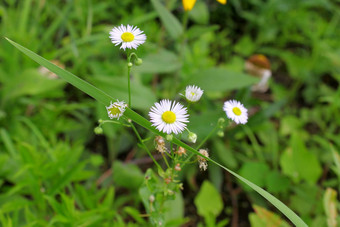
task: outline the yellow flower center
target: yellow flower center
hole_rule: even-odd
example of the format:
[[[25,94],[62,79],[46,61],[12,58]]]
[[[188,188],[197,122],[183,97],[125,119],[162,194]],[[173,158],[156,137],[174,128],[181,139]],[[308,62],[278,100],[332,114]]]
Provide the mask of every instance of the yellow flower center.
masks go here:
[[[163,113],[162,116],[162,120],[167,123],[170,124],[175,122],[176,121],[176,117],[175,113],[174,113],[171,111],[167,111]]]
[[[109,111],[112,115],[116,115],[121,113],[121,111],[119,110],[120,109],[114,106],[113,107],[109,109]]]
[[[193,92],[191,92],[191,95],[194,96],[196,94]]]
[[[134,35],[132,33],[128,32],[124,32],[121,36],[121,39],[125,42],[130,42],[134,40]]]
[[[232,110],[235,115],[240,116],[242,112],[241,112],[240,108],[236,107],[235,106]]]

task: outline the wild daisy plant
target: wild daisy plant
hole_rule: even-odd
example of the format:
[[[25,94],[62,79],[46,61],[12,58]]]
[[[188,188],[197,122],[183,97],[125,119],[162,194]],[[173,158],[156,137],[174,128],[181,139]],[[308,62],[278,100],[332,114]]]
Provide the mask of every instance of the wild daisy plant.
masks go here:
[[[111,30],[109,34],[110,34],[109,38],[110,38],[112,43],[116,46],[121,45],[120,48],[124,50],[129,49],[137,49],[137,47],[145,42],[147,37],[146,36],[138,27],[134,26],[126,25],[128,26],[121,25],[117,27],[115,27]],[[130,108],[131,106],[131,96],[130,79],[130,75],[131,69],[133,65],[132,58],[135,57],[135,59],[134,63],[137,65],[141,65],[142,63],[142,59],[138,57],[136,53],[135,52],[131,52],[127,54],[127,63],[128,93],[129,97],[128,104]]]
[[[223,117],[216,122],[215,128],[204,138],[197,138],[197,135],[189,130],[187,126],[190,121],[189,111],[189,104],[192,105],[196,103],[201,99],[203,92],[201,88],[194,85],[189,85],[185,91],[185,96],[188,106],[183,105],[177,101],[173,100],[164,99],[157,102],[150,108],[148,120],[132,110],[131,104],[130,72],[133,65],[140,65],[142,61],[135,52],[127,52],[128,86],[129,99],[127,104],[123,101],[115,99],[104,92],[76,76],[52,63],[22,46],[8,39],[11,44],[41,65],[45,67],[106,106],[108,117],[112,120],[99,120],[99,126],[95,128],[95,132],[102,133],[101,125],[109,122],[122,125],[130,128],[135,133],[142,148],[146,151],[157,167],[157,171],[160,178],[150,168],[146,171],[144,184],[139,191],[145,207],[153,224],[160,226],[164,224],[163,222],[164,202],[175,196],[177,192],[183,188],[182,184],[176,179],[178,174],[186,164],[191,163],[194,156],[199,168],[204,171],[208,169],[208,162],[215,164],[227,171],[252,188],[269,201],[283,213],[297,226],[307,226],[298,216],[285,205],[269,193],[211,158],[206,148],[202,148],[210,137],[214,135],[217,130],[220,137],[223,133],[226,120]],[[121,25],[112,29],[110,33],[110,38],[112,43],[124,50],[136,49],[146,41],[146,36],[137,26]],[[226,117],[237,124],[246,124],[248,120],[248,113],[246,108],[238,101],[234,100],[228,100],[218,111],[225,111]],[[143,139],[136,127],[134,123],[138,124],[156,135],[154,142],[154,149],[162,155],[166,167],[165,168],[155,159],[153,153],[145,142],[149,139]],[[194,148],[181,140],[184,131],[188,131],[188,142],[194,143],[198,140],[201,142]],[[183,0],[183,5],[190,2],[190,6],[185,10],[191,10],[196,1],[189,1]],[[224,3],[227,1],[220,1],[218,2]]]

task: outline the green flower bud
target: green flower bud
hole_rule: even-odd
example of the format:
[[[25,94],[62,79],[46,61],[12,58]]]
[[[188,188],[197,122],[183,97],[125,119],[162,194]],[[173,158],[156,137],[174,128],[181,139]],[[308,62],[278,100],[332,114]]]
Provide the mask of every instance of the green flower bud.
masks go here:
[[[217,135],[220,137],[224,137],[224,131],[220,130],[217,132]]]
[[[196,143],[197,138],[197,134],[193,133],[194,132],[189,132],[188,137],[189,141],[193,143]]]
[[[130,61],[128,64],[128,67],[132,67],[133,65]]]
[[[221,128],[223,128],[223,124],[225,123],[225,119],[223,118],[219,118],[218,121],[218,126]]]
[[[95,134],[99,135],[103,133],[103,129],[102,128],[98,126],[98,128],[97,126],[94,130]]]
[[[173,135],[172,134],[168,134],[167,136],[166,134],[166,140],[171,141],[172,141],[173,137]]]
[[[141,58],[137,58],[135,62],[136,67],[137,66],[140,66],[143,62]]]

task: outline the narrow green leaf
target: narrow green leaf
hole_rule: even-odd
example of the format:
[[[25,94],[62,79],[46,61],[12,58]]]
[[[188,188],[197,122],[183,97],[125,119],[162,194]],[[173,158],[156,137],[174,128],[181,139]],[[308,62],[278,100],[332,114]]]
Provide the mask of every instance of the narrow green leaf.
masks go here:
[[[7,132],[4,128],[1,128],[0,131],[0,135],[5,146],[5,147],[12,157],[13,159],[16,155],[16,151],[13,143],[10,137]]]
[[[64,79],[87,94],[91,96],[97,100],[107,106],[113,98],[97,88],[87,82],[68,72],[51,63],[47,60],[29,50],[14,42],[6,38],[9,42],[21,51],[34,60],[38,63],[44,66]],[[298,227],[307,227],[307,226],[300,217],[299,217],[291,210],[284,204],[272,195],[253,183],[225,167],[219,163],[200,154],[198,151],[184,143],[175,137],[172,142],[177,145],[181,146],[187,150],[192,152],[197,155],[201,156],[232,174],[233,175],[246,184],[261,195],[271,203],[278,209]],[[153,127],[149,121],[132,110],[128,108],[125,112],[124,115],[143,127],[158,135],[165,137],[165,134],[160,132]],[[49,194],[54,194],[68,179],[62,179],[62,182],[58,183],[56,188]]]
[[[71,84],[92,97],[105,105],[109,105],[110,101],[114,99],[108,95],[87,82],[83,80],[71,73],[59,67],[52,63],[26,48],[20,45],[5,37],[10,43],[37,63],[45,67],[56,74],[60,77],[64,79]]]
[[[218,67],[214,67],[207,69],[203,70],[199,70],[191,75],[189,80],[185,84],[194,84],[203,88],[205,91],[222,92],[228,91],[252,85],[258,82],[259,79],[243,73],[238,72],[234,72],[224,68]]]
[[[152,3],[160,18],[166,29],[169,33],[172,38],[176,39],[183,34],[183,29],[180,23],[174,15],[166,8],[161,4],[159,0],[151,0]]]

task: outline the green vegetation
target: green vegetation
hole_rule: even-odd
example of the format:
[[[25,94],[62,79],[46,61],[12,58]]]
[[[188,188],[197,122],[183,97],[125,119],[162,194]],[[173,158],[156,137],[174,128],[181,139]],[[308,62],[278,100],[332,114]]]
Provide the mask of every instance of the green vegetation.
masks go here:
[[[184,12],[180,1],[169,0],[144,2],[132,1],[82,1],[78,0],[59,2],[32,0],[23,1],[5,0],[0,7],[0,33],[14,42],[0,39],[0,226],[147,226],[152,225],[173,226],[292,226],[291,221],[300,226],[304,225],[294,212],[309,226],[337,226],[340,221],[337,215],[339,204],[337,195],[340,190],[340,92],[338,88],[340,80],[340,6],[335,0],[286,1],[229,1],[226,6],[213,1],[198,1],[191,12]],[[174,138],[171,144],[185,147],[189,158],[198,153],[193,147],[208,148],[210,156],[206,173],[199,170],[195,156],[176,173],[154,148],[154,134],[166,136],[150,126],[148,114],[150,107],[160,99],[175,99],[185,103],[185,99],[179,95],[191,83],[200,86],[205,92],[199,103],[190,105],[190,122],[187,127],[198,136],[197,145],[190,143],[186,131],[180,139]],[[147,41],[135,51],[143,61],[142,66],[132,66],[131,89],[132,108],[126,110],[125,116],[137,124],[122,120],[115,124],[105,123],[108,118],[105,108],[113,98],[128,101],[126,57],[127,53],[112,44],[108,36],[111,29],[120,24],[137,25],[147,36]],[[260,53],[270,58],[272,74],[267,93],[252,92],[250,87],[260,81],[244,72],[245,59]],[[224,100],[238,99],[248,108],[249,120],[246,125],[236,125],[229,121],[218,121],[221,117],[227,119],[222,107]],[[163,170],[154,165],[146,150],[151,152]],[[30,58],[56,73],[59,77],[43,69]],[[290,208],[285,207],[267,193],[272,194]],[[21,44],[44,58],[27,51]],[[65,71],[44,60],[51,60]],[[94,85],[90,86],[71,73]],[[255,187],[247,179],[265,190]],[[242,177],[233,177],[235,171]],[[22,55],[15,47],[29,56]],[[98,131],[99,123],[104,132]]]

